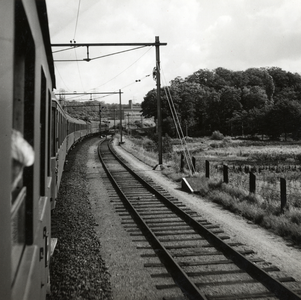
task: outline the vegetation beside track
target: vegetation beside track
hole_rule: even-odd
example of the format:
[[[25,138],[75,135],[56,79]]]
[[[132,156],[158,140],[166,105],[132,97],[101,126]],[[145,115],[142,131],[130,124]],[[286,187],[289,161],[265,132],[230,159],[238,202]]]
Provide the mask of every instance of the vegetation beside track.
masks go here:
[[[262,227],[270,230],[296,245],[301,246],[301,201],[300,197],[296,197],[293,201],[288,202],[283,212],[281,212],[279,200],[277,201],[270,196],[263,197],[257,194],[251,194],[243,188],[223,183],[221,178],[214,177],[206,179],[198,163],[196,167],[197,171],[193,176],[199,178],[198,183],[198,188],[200,195],[210,201],[214,201],[230,211],[240,215],[258,225]],[[188,146],[198,158],[215,158],[220,161],[252,163],[253,165],[260,164],[267,161],[275,166],[278,166],[291,164],[297,166],[295,171],[286,172],[286,176],[288,180],[293,180],[298,184],[301,178],[300,163],[300,144],[296,143],[285,143],[244,141],[237,141],[227,137],[220,140],[214,140],[207,138],[192,139]],[[122,147],[142,161],[152,166],[156,166],[158,159],[158,155],[155,151],[155,146],[151,139],[145,137],[141,138],[135,137],[125,136]],[[176,151],[164,154],[164,163],[162,167],[162,174],[176,182],[180,182],[182,178],[190,176],[188,170],[184,169],[184,172],[180,172],[180,154]],[[270,178],[275,178],[275,169],[270,173]],[[172,148],[179,150],[178,145]],[[299,189],[298,185],[295,189]]]

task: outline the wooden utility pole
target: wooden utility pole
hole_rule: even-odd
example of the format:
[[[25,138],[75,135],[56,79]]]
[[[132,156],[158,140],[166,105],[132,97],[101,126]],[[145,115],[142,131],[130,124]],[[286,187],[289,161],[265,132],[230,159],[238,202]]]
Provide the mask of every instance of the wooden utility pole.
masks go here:
[[[128,135],[130,135],[130,128],[129,115],[130,117],[129,111],[127,115],[128,117]]]
[[[99,104],[99,117],[100,119],[99,130],[101,136],[101,104]]]
[[[122,144],[122,113],[121,98],[121,91],[119,88],[119,101],[120,117],[120,144]]]
[[[162,120],[161,107],[160,88],[161,90],[160,81],[160,53],[159,48],[160,50],[160,44],[159,37],[157,36],[155,37],[156,57],[156,75],[157,95],[157,123],[158,129],[157,127],[158,137],[158,153],[159,165],[162,165]]]
[[[114,107],[114,135],[116,132],[116,110]]]

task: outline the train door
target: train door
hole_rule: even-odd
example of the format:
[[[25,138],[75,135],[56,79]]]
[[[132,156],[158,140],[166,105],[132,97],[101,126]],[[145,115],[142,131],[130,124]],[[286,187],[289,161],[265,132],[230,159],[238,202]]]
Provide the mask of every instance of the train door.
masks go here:
[[[52,122],[51,135],[51,173],[53,177],[52,179],[51,190],[51,209],[54,209],[55,207],[57,195],[58,170],[57,160],[58,142],[58,130],[57,126],[58,118],[58,113],[56,107],[56,102],[53,101],[52,103],[51,124]]]
[[[39,155],[40,153],[39,176],[38,174],[39,186],[39,222],[37,226],[37,231],[40,256],[40,263],[41,283],[43,287],[42,294],[46,294],[46,287],[49,287],[48,282],[48,268],[49,264],[50,242],[50,193],[48,187],[48,173],[49,175],[48,166],[48,141],[49,143],[48,134],[48,124],[47,119],[49,115],[47,111],[49,106],[48,103],[50,100],[48,97],[46,77],[43,68],[41,68],[40,99],[40,148]]]

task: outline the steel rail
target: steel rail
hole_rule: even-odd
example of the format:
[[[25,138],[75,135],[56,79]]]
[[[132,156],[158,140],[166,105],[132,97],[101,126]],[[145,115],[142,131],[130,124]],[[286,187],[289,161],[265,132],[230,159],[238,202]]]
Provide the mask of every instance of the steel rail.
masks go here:
[[[102,157],[100,151],[100,146],[99,144],[98,151],[99,157],[108,176],[124,204],[130,212],[139,226],[143,231],[147,239],[152,246],[155,250],[159,258],[166,268],[170,273],[175,281],[182,290],[184,294],[192,300],[209,300],[197,287],[189,278],[186,274],[178,264],[171,256],[168,251],[156,237],[152,230],[150,228],[140,216],[138,212],[130,202],[125,195],[109,170]]]
[[[271,276],[266,272],[244,256],[209,230],[203,226],[196,220],[182,210],[163,195],[155,188],[149,184],[140,176],[136,172],[132,170],[124,160],[117,155],[110,142],[109,144],[109,148],[111,152],[129,173],[137,179],[154,194],[178,216],[188,224],[211,244],[222,252],[236,264],[240,268],[245,271],[262,284],[272,293],[276,295],[279,299],[286,300],[301,300],[301,297],[285,286],[279,281]],[[142,221],[152,234],[152,238],[156,240],[156,238],[150,228]],[[208,299],[205,295],[201,294],[203,298],[190,298],[193,299]],[[129,204],[135,212],[135,214],[139,214],[130,203]],[[161,248],[167,251],[163,245],[159,242]],[[126,196],[121,192],[124,198]],[[176,262],[177,268],[180,268]],[[185,277],[188,276],[184,273]]]

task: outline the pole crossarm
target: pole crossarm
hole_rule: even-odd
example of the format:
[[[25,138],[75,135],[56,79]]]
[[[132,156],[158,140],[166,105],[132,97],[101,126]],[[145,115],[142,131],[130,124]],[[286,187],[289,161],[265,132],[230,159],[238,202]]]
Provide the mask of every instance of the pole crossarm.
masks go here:
[[[102,94],[118,94],[121,92],[78,92],[76,93],[55,93],[55,95],[87,95]],[[123,93],[122,91],[121,93]]]
[[[168,44],[166,43],[157,42],[154,42],[150,43],[74,43],[76,44],[68,43],[63,43],[51,44],[52,47],[75,47],[73,48],[80,47],[89,47],[108,46],[165,46]]]
[[[68,108],[71,107],[79,107],[77,108],[86,107],[95,107],[95,106],[99,107],[99,104],[92,105],[88,105],[82,104],[84,105],[65,105],[63,106]],[[108,109],[110,110],[105,110],[108,111],[112,111],[115,109]]]
[[[67,47],[71,48],[86,47],[87,49],[87,58],[82,60],[88,62],[92,60],[89,56],[89,47],[110,46],[155,46],[156,50],[156,74],[157,96],[157,118],[158,148],[159,157],[158,158],[160,166],[163,162],[162,151],[162,119],[161,110],[160,87],[161,89],[160,80],[160,46],[166,46],[168,43],[161,43],[158,36],[155,37],[155,42],[147,43],[75,43],[77,42],[51,44],[52,47]],[[122,143],[122,123],[121,108],[120,110],[120,143]],[[121,90],[119,90],[120,106],[121,107]],[[59,60],[62,61],[69,61],[67,60]],[[85,94],[91,94],[90,92]],[[95,59],[97,58],[92,58]],[[74,60],[77,61],[79,60]],[[60,94],[63,95],[65,94]]]

